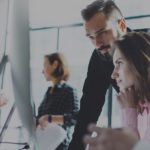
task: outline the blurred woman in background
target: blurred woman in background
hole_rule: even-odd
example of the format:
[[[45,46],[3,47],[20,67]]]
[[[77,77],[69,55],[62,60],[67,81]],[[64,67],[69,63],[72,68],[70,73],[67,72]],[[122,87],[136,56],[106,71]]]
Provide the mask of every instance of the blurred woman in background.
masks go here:
[[[52,53],[54,54],[46,55],[44,58],[44,66],[43,73],[47,81],[51,81],[53,85],[49,87],[45,94],[44,98],[38,109],[37,124],[38,125],[42,127],[40,128],[45,128],[48,124],[48,122],[53,123],[55,123],[61,126],[65,131],[66,129],[67,137],[58,147],[57,150],[67,150],[67,148],[71,139],[71,132],[70,130],[73,125],[75,125],[76,121],[77,114],[79,109],[79,102],[77,96],[76,90],[66,83],[69,77],[69,72],[67,63],[64,57],[61,53]]]

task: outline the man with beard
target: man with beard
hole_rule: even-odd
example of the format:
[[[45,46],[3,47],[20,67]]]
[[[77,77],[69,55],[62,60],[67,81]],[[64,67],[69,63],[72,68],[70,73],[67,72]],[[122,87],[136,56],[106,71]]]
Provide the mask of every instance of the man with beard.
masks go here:
[[[84,25],[86,33],[86,35],[91,41],[95,48],[93,52],[89,63],[87,75],[84,85],[83,89],[83,93],[80,104],[80,110],[78,115],[77,122],[74,132],[73,137],[68,150],[84,150],[85,148],[83,142],[83,137],[87,132],[87,128],[88,124],[92,123],[96,123],[101,112],[103,105],[105,101],[105,95],[108,88],[111,83],[118,91],[118,89],[115,83],[111,78],[111,74],[113,70],[113,65],[111,57],[111,53],[113,49],[111,45],[115,39],[125,34],[127,30],[125,21],[123,16],[120,10],[112,0],[106,0],[108,1],[100,0],[96,0],[90,4],[84,9],[83,9],[81,13],[84,21]]]

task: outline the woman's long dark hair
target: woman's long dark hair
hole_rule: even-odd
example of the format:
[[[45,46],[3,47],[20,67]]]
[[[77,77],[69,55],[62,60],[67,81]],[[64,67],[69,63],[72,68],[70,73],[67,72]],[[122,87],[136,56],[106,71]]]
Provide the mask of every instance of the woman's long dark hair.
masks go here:
[[[129,62],[129,66],[131,70],[135,76],[135,87],[134,87],[139,97],[138,100],[140,101],[141,99],[144,103],[144,99],[145,99],[150,102],[150,36],[148,33],[140,32],[133,32],[129,33],[119,39],[115,41],[115,45]]]

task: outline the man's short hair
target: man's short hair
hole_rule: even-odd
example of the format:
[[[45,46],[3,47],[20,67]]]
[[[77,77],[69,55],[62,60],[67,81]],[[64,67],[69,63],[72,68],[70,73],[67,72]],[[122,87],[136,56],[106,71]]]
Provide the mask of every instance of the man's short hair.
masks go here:
[[[87,5],[87,7],[82,10],[81,13],[82,16],[85,21],[86,21],[90,20],[93,16],[99,12],[103,12],[109,19],[109,17],[115,9],[120,15],[121,17],[122,15],[122,14],[120,10],[116,4],[115,5],[114,1],[110,0],[97,0],[91,3],[92,4]]]

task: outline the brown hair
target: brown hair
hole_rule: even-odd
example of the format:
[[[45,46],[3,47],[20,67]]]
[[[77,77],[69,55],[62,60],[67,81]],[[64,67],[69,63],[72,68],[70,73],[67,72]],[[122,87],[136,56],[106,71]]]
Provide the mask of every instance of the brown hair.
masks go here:
[[[55,52],[57,53],[53,53],[49,55],[45,55],[45,58],[48,58],[50,64],[52,64],[56,61],[58,62],[58,66],[57,67],[53,73],[53,75],[55,78],[59,78],[61,80],[67,81],[69,77],[69,70],[67,62],[63,54],[61,53]]]
[[[122,14],[120,10],[116,4],[115,5],[114,1],[110,0],[97,0],[91,3],[92,4],[86,5],[88,6],[81,11],[82,18],[86,21],[90,20],[93,16],[99,12],[103,12],[108,18],[110,17],[113,11],[115,11],[119,14],[118,15],[122,17]],[[118,21],[118,17],[119,16],[115,15],[117,21]]]
[[[136,83],[135,88],[136,92],[138,93],[139,99],[140,100],[146,99],[147,100],[150,102],[150,36],[148,33],[140,32],[132,32],[127,34],[121,38],[115,41],[115,46],[117,47],[127,60],[129,64],[129,66],[131,70],[135,76],[136,81],[134,82]]]

